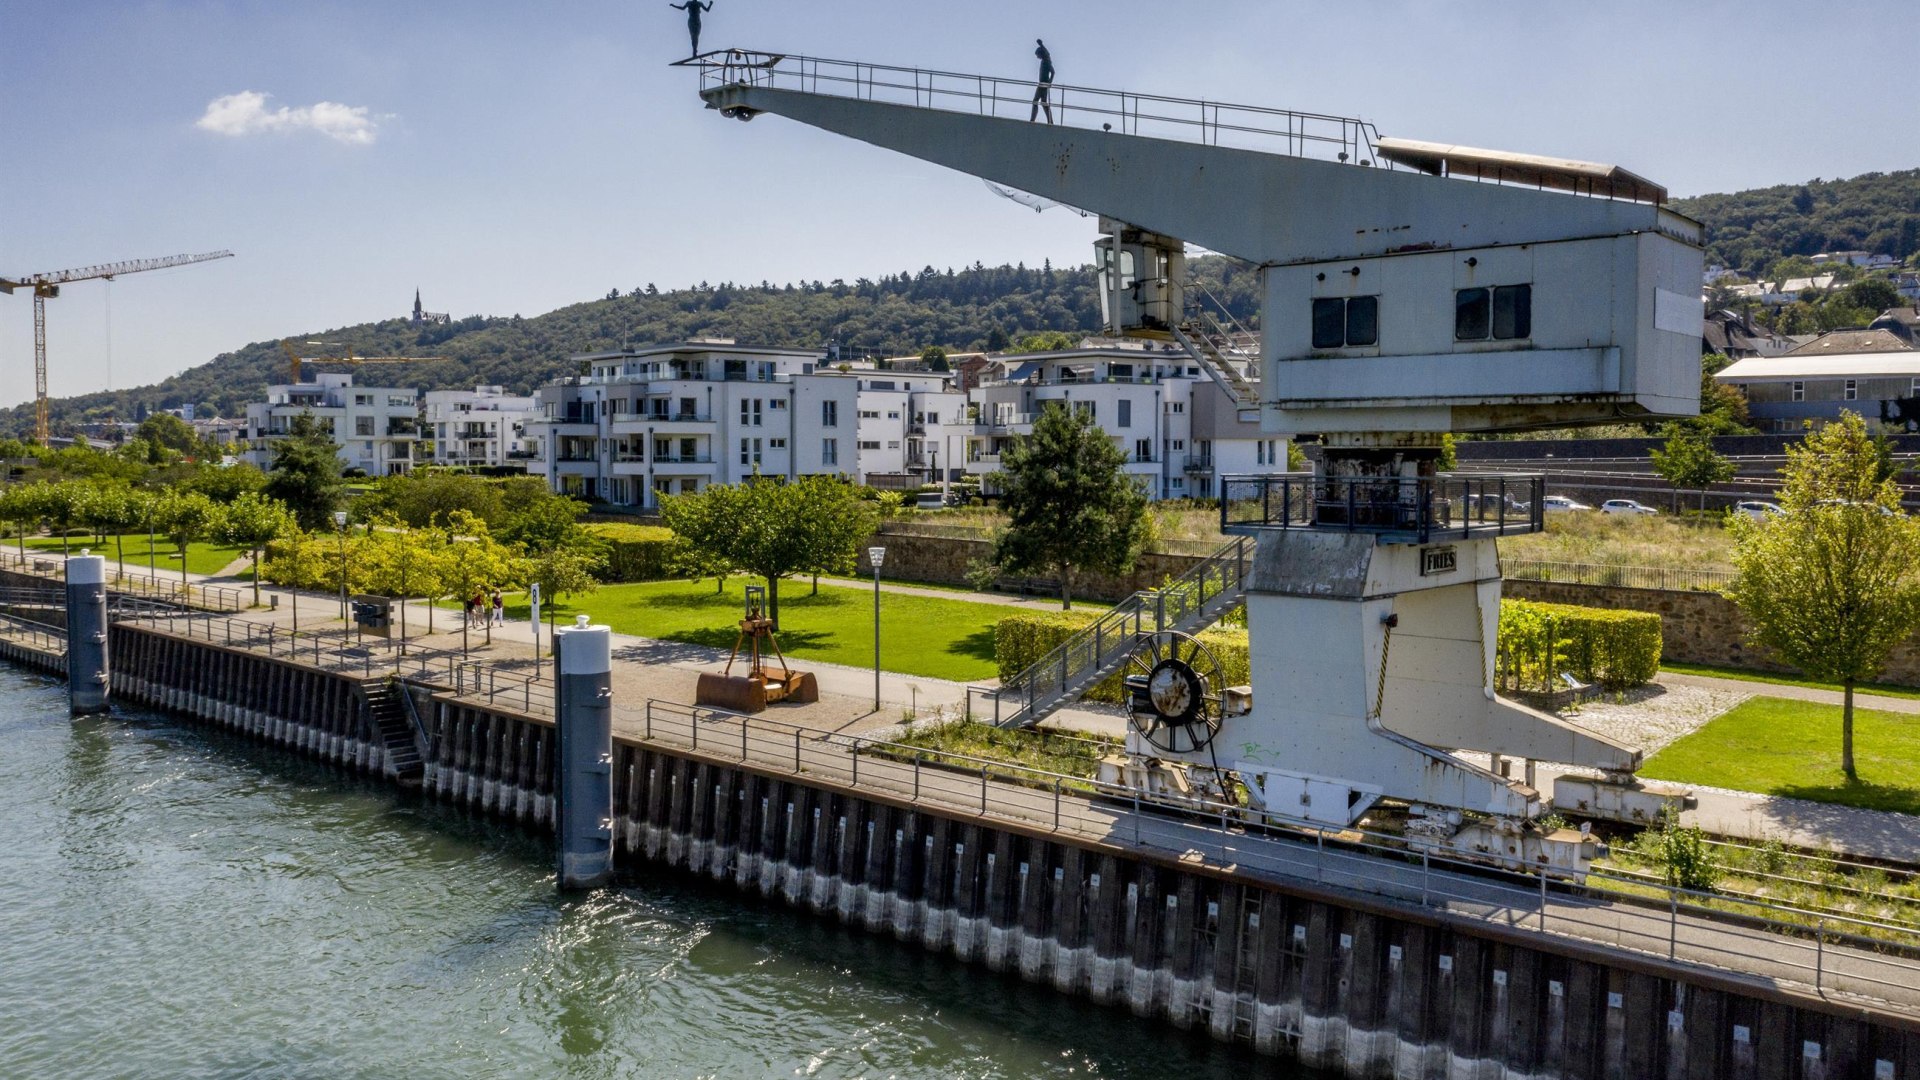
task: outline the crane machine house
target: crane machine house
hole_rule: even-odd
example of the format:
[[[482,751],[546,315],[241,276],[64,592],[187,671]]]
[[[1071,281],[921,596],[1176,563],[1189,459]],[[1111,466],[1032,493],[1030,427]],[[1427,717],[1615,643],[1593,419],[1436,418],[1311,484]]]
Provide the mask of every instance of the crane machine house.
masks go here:
[[[1404,811],[1409,842],[1514,863],[1577,870],[1596,852],[1584,834],[1537,824],[1554,804],[1585,816],[1649,820],[1686,793],[1636,781],[1640,751],[1494,693],[1493,666],[1501,587],[1496,537],[1541,529],[1541,478],[1439,473],[1442,435],[1686,416],[1697,411],[1702,226],[1664,207],[1665,189],[1614,166],[1393,139],[1354,119],[1054,85],[1055,124],[1027,121],[1033,83],[733,50],[694,59],[706,104],[730,118],[780,115],[1100,215],[1096,255],[1108,332],[1176,341],[1207,360],[1185,296],[1185,248],[1191,244],[1255,265],[1263,278],[1261,379],[1249,401],[1266,432],[1321,441],[1315,474],[1223,480],[1223,527],[1258,538],[1245,579],[1252,687],[1223,687],[1204,650],[1189,640],[1146,641],[1129,682],[1134,727],[1108,778],[1154,794],[1244,801],[1253,813],[1345,827],[1387,804]],[[1577,766],[1548,799],[1530,783],[1535,761]]]

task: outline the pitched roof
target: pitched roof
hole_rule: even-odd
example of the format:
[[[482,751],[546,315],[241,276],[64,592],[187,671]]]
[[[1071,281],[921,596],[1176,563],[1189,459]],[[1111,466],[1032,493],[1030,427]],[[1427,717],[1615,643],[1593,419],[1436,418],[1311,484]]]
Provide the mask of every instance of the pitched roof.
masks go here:
[[[1830,331],[1790,351],[1789,356],[1859,354],[1869,353],[1913,351],[1914,347],[1890,331],[1883,329]]]
[[[1794,355],[1746,358],[1736,361],[1713,376],[1716,380],[1727,383],[1834,378],[1920,377],[1920,349],[1832,355]]]

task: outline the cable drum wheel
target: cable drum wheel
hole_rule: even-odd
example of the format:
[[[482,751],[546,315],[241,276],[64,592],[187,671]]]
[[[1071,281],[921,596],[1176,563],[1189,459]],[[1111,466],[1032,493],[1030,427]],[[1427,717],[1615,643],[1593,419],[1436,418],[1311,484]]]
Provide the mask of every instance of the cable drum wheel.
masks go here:
[[[1128,662],[1124,677],[1131,724],[1144,740],[1160,752],[1172,755],[1189,754],[1206,748],[1219,731],[1223,714],[1221,692],[1226,682],[1224,670],[1214,653],[1192,635],[1174,631],[1163,631],[1145,636]]]

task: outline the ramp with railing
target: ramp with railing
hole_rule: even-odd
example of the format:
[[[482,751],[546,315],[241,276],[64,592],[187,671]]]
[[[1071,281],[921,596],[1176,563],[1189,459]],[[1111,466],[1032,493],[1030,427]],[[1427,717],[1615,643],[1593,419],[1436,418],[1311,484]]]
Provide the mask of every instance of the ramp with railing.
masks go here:
[[[1211,625],[1244,600],[1253,540],[1239,536],[1163,588],[1133,594],[1020,673],[1004,681],[994,694],[991,722],[1000,727],[1031,727],[1055,710],[1074,701],[1126,664],[1143,637],[1162,631],[1195,633]]]

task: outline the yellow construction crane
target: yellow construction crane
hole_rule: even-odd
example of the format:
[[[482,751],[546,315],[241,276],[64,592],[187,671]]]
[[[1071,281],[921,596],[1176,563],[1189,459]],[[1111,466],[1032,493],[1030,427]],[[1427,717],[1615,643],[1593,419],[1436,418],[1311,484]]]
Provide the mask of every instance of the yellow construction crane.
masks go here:
[[[111,280],[121,275],[192,264],[230,257],[232,252],[223,250],[209,253],[127,261],[24,276],[20,278],[0,278],[0,291],[9,294],[20,288],[32,288],[34,301],[35,395],[35,438],[44,446],[49,438],[49,416],[45,327],[45,299],[59,296],[59,285],[71,282],[98,279]]]
[[[416,362],[446,360],[446,356],[355,356],[350,348],[341,356],[300,356],[290,340],[282,340],[282,347],[288,358],[290,383],[297,386],[302,382],[304,365],[310,363],[335,363],[351,365]],[[308,340],[305,344],[311,346],[326,346],[332,343]]]

